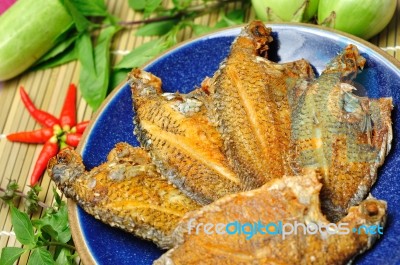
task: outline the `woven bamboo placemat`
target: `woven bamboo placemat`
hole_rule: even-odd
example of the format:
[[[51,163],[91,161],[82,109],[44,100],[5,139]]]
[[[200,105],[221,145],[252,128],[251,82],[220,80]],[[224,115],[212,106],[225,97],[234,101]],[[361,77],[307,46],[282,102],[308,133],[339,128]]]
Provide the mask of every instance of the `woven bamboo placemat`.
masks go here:
[[[78,84],[80,63],[72,62],[55,68],[46,70],[25,73],[16,78],[0,84],[0,134],[38,129],[41,127],[29,116],[20,99],[18,89],[22,84],[38,107],[56,115],[60,113],[61,107],[68,87],[70,83]],[[28,192],[29,179],[42,145],[34,145],[13,143],[0,139],[0,187],[6,188],[9,179],[15,179],[23,192]],[[391,22],[381,33],[369,41],[400,61],[400,0],[398,0],[397,10]],[[113,60],[115,62],[121,59],[122,55],[145,42],[150,38],[135,36],[136,26],[119,32],[112,44]],[[8,206],[0,201],[0,249],[7,246],[13,246],[22,247],[13,235]],[[133,11],[128,6],[128,1],[122,0],[108,0],[107,5],[109,10],[123,21],[142,20],[141,14]],[[54,198],[53,191],[54,184],[50,180],[46,173],[42,178],[40,183],[42,190],[39,195],[40,200],[51,206]],[[77,121],[89,120],[94,113],[78,93],[77,110]],[[216,12],[199,18],[197,22],[207,25],[213,25],[220,17],[220,13]],[[185,40],[193,37],[193,32],[185,31],[179,36],[179,40]],[[246,22],[255,18],[253,10],[247,10]],[[27,264],[28,254],[24,254],[17,264]],[[220,12],[225,12],[235,8],[235,4],[224,7]],[[30,218],[37,218],[43,213],[39,211]],[[167,5],[171,5],[172,1],[165,1]],[[18,207],[23,208],[21,202]]]

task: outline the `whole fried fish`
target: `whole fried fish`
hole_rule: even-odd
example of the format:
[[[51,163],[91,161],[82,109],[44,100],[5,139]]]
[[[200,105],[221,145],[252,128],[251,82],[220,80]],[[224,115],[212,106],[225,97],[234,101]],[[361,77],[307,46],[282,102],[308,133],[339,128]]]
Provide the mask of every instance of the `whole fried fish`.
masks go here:
[[[370,248],[381,233],[386,219],[386,203],[375,199],[371,197],[362,202],[359,206],[350,208],[348,215],[336,224],[329,223],[320,210],[319,192],[322,186],[313,173],[304,176],[286,177],[273,180],[258,189],[227,196],[204,207],[186,214],[176,229],[173,235],[175,247],[164,254],[152,264],[158,265],[191,264],[282,264],[346,264],[359,254]],[[371,227],[376,230],[374,234],[364,232]],[[293,233],[296,226],[297,233]],[[218,229],[217,226],[225,226]]]
[[[75,201],[88,213],[107,224],[120,228],[147,240],[151,240],[162,248],[171,248],[171,233],[186,212],[199,208],[200,206],[159,175],[146,152],[142,149],[133,147],[126,143],[118,143],[114,149],[108,154],[107,162],[87,172],[78,153],[71,149],[64,149],[49,161],[48,170],[50,176],[64,194]]]
[[[153,75],[140,69],[134,69],[129,75],[135,114],[135,133],[140,143],[151,155],[153,162],[163,175],[189,197],[202,204],[207,204],[225,195],[241,191],[243,187],[238,177],[229,166],[226,158],[222,151],[222,141],[218,132],[207,118],[204,100],[205,95],[199,89],[189,94],[169,93],[161,94],[161,81]]]
[[[211,93],[211,103],[210,116],[215,116],[219,130],[224,141],[224,150],[232,166],[238,174],[246,188],[255,188],[265,184],[268,180],[292,173],[291,168],[287,165],[286,160],[289,150],[291,123],[291,118],[288,100],[288,89],[293,86],[305,83],[310,79],[315,78],[312,68],[308,62],[304,60],[283,64],[275,63],[266,59],[267,57],[268,44],[272,41],[271,30],[259,21],[254,21],[244,28],[232,45],[229,55],[212,78],[203,83]]]
[[[368,194],[377,177],[377,169],[383,162],[391,147],[392,133],[391,121],[392,99],[388,98],[372,99],[356,96],[351,92],[356,88],[349,83],[357,75],[359,68],[363,68],[365,60],[359,53],[357,47],[353,45],[349,45],[335,58],[329,63],[319,78],[309,84],[296,87],[290,92],[291,116],[291,135],[289,163],[296,174],[304,174],[311,171],[315,171],[321,179],[323,185],[321,195],[323,212],[333,221],[337,221],[346,214],[348,208],[361,202]]]

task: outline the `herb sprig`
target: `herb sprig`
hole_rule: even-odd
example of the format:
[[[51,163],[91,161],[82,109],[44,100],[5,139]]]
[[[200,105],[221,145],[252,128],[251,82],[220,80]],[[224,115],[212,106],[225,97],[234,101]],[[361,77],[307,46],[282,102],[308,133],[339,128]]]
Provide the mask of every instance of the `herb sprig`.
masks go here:
[[[75,259],[77,256],[72,240],[70,228],[68,221],[67,208],[66,204],[54,189],[55,202],[53,206],[48,206],[39,200],[38,195],[41,189],[38,185],[34,186],[25,194],[18,190],[18,184],[14,181],[9,181],[6,189],[0,188],[0,190],[3,194],[0,198],[10,206],[11,221],[16,238],[24,247],[23,248],[15,247],[6,247],[1,250],[0,264],[5,265],[12,265],[23,254],[30,251],[30,255],[28,265],[32,264],[75,264]],[[28,214],[38,211],[40,205],[45,211],[41,218],[31,220]],[[13,205],[18,198],[24,198],[25,211],[21,211]],[[56,250],[52,251],[47,250],[50,246],[54,246]]]
[[[81,66],[79,84],[82,96],[93,110],[97,109],[108,94],[114,87],[125,79],[129,70],[135,67],[139,67],[157,55],[179,42],[179,36],[182,31],[189,29],[196,35],[202,34],[215,29],[243,23],[246,9],[250,6],[250,0],[204,0],[200,1],[186,0],[172,0],[172,7],[165,7],[162,0],[146,0],[142,1],[128,0],[129,5],[134,11],[143,13],[143,19],[134,21],[121,21],[109,12],[103,0],[93,0],[89,1],[79,0],[61,0],[73,18],[75,26],[68,32],[59,37],[58,44],[37,62],[33,69],[45,69],[61,65],[74,60],[79,60]],[[133,26],[139,26],[136,36],[151,36],[153,39],[134,49],[115,65],[111,65],[111,57],[110,48],[115,36],[119,31],[127,29]],[[194,22],[196,18],[208,13],[218,12],[229,3],[241,3],[239,8],[223,15],[221,20],[212,26],[202,24]]]

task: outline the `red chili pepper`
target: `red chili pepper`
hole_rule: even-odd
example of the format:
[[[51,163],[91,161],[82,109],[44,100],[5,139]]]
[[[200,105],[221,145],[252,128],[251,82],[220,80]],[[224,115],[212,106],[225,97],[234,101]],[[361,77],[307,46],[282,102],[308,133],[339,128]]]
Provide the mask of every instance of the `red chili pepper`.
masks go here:
[[[70,130],[71,128],[72,127],[76,125],[76,98],[77,90],[75,85],[74,84],[70,84],[64,103],[62,109],[60,116],[60,123],[63,129],[66,130]]]
[[[59,120],[57,118],[50,114],[44,111],[37,109],[22,86],[20,88],[20,92],[21,98],[25,106],[33,118],[39,123],[43,126],[48,127],[52,127],[57,124],[59,124]]]
[[[83,133],[86,128],[88,125],[90,121],[82,121],[84,122],[77,123],[71,130],[71,132],[76,133]]]
[[[50,127],[46,127],[44,128],[32,131],[20,132],[10,134],[6,136],[8,140],[14,142],[35,143],[44,143],[51,138],[54,134],[54,129]]]
[[[64,142],[68,145],[73,147],[77,147],[79,143],[80,139],[81,141],[82,134],[78,133],[68,133],[63,136],[63,138]]]
[[[56,137],[53,137],[47,141],[44,145],[41,151],[34,167],[30,182],[31,186],[33,186],[38,182],[40,178],[47,167],[48,162],[50,158],[54,157],[58,152],[59,148]]]

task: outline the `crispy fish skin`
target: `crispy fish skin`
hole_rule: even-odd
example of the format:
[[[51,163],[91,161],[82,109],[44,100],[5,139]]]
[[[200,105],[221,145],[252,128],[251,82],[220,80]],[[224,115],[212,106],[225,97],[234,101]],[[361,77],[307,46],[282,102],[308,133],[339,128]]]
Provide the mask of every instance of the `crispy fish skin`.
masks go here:
[[[272,40],[270,28],[266,28],[262,22],[256,21],[251,23],[245,28],[232,45],[230,54],[212,78],[205,83],[211,94],[211,116],[215,115],[218,128],[224,141],[224,150],[231,165],[239,175],[246,188],[257,188],[273,178],[280,177],[286,174],[292,174],[291,168],[287,166],[285,157],[289,154],[290,129],[291,121],[287,92],[288,88],[309,79],[315,77],[312,68],[308,62],[304,60],[283,64],[277,64],[266,59],[266,53],[269,44]]]
[[[177,93],[160,94],[161,84],[154,75],[135,68],[130,74],[130,79],[135,115],[135,128],[134,132],[142,146],[148,151],[160,173],[188,196],[201,204],[207,204],[225,195],[243,190],[240,180],[230,167],[222,151],[222,141],[218,132],[208,119],[206,113],[205,105],[202,101],[202,92],[198,90],[186,95]]]
[[[315,171],[321,177],[323,185],[321,195],[323,212],[333,221],[337,221],[345,215],[349,207],[357,204],[366,197],[377,178],[377,169],[383,162],[391,147],[392,133],[391,120],[392,98],[370,99],[366,97],[358,97],[352,94],[353,86],[349,84],[356,75],[359,69],[364,66],[365,60],[354,45],[349,45],[335,58],[328,65],[319,78],[310,84],[307,88],[296,88],[290,92],[290,99],[292,111],[292,132],[290,148],[290,161],[288,162],[297,174],[303,174],[310,171]]]
[[[118,143],[108,156],[108,161],[88,172],[82,163],[82,159],[73,149],[64,149],[55,157],[50,160],[48,167],[49,174],[62,192],[68,197],[73,199],[88,213],[107,224],[120,228],[147,240],[151,240],[161,248],[171,248],[171,234],[176,225],[186,212],[199,208],[200,206],[182,193],[158,174],[147,153],[142,148],[135,148],[126,143]]]
[[[227,196],[200,209],[186,214],[174,232],[175,247],[164,254],[152,264],[159,265],[164,264],[173,265],[183,264],[187,265],[194,264],[285,264],[348,264],[354,257],[370,248],[379,236],[379,234],[366,234],[362,227],[376,225],[383,227],[386,219],[386,202],[377,200],[371,197],[364,201],[359,206],[350,208],[349,214],[336,224],[344,234],[337,234],[327,228],[317,232],[305,233],[300,226],[297,234],[286,234],[284,239],[281,234],[270,234],[266,232],[267,228],[261,228],[263,235],[259,230],[249,238],[250,234],[240,233],[218,233],[211,229],[206,230],[205,225],[227,224],[232,222],[256,224],[260,221],[265,225],[278,222],[304,225],[317,224],[321,227],[328,225],[332,226],[320,211],[319,196],[321,185],[314,174],[309,174],[304,176],[284,177],[270,181],[261,188]],[[361,233],[352,233],[353,228]],[[268,231],[274,232],[272,225]],[[348,233],[343,229],[348,228]]]

